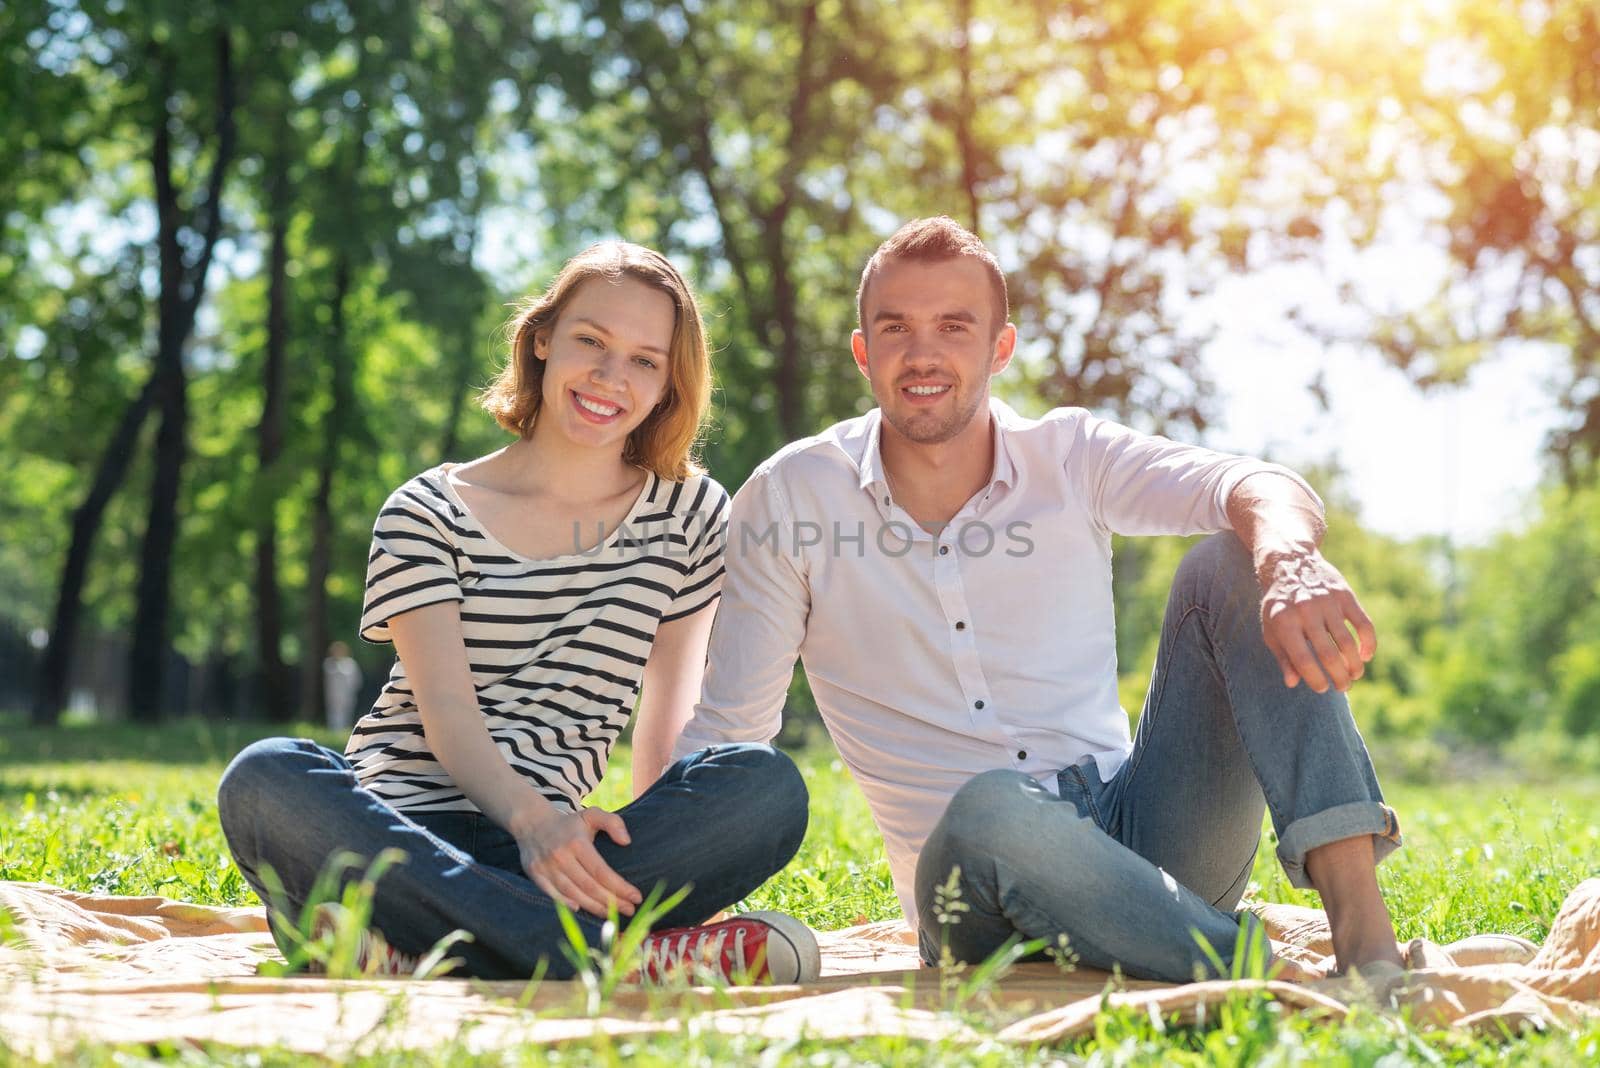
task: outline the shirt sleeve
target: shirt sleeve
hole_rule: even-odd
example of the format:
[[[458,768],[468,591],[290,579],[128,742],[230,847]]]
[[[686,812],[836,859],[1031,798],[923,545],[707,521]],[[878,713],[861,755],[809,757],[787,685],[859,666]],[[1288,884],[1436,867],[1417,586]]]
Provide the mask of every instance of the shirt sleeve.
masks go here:
[[[711,478],[703,478],[699,490],[699,500],[684,519],[684,533],[689,545],[685,555],[689,563],[680,588],[660,620],[664,623],[690,616],[718,599],[725,581],[724,551],[730,501],[725,490]]]
[[[756,472],[732,498],[724,550],[726,575],[720,605],[710,640],[702,698],[673,748],[673,760],[714,743],[768,742],[777,735],[794,666],[805,635],[810,606],[809,584],[793,551],[794,525],[771,472]]]
[[[1262,472],[1286,477],[1300,485],[1321,508],[1321,499],[1301,477],[1286,468],[1247,457],[1178,443],[1163,437],[1144,434],[1111,421],[1085,416],[1078,424],[1067,462],[1069,478],[1076,480],[1080,494],[1096,522],[1109,531],[1125,535],[1197,534],[1229,529],[1226,507],[1229,495],[1242,479]]]
[[[435,509],[444,503],[432,499],[413,482],[394,491],[380,512],[374,526],[359,633],[361,639],[376,644],[393,641],[388,621],[396,616],[433,603],[463,600],[453,543],[447,526]]]

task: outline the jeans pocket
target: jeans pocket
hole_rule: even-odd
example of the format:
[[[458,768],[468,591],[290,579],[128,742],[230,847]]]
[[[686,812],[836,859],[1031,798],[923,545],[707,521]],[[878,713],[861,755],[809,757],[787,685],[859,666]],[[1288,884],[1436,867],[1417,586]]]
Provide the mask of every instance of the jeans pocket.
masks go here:
[[[1064,769],[1058,773],[1057,783],[1060,797],[1074,804],[1080,816],[1091,820],[1103,832],[1109,833],[1108,827],[1101,813],[1095,797],[1097,783],[1092,785],[1084,774],[1082,765],[1074,765]]]

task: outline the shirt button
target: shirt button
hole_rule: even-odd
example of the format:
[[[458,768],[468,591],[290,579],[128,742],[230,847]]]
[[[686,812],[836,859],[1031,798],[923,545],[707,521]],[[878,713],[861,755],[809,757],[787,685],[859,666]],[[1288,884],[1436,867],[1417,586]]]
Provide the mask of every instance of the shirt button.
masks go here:
[[[961,631],[965,629],[966,625],[964,621],[957,621],[955,625],[955,630]]]
[[[1019,750],[1017,753],[1017,760],[1025,760],[1028,754],[1026,750]]]
[[[939,551],[940,555],[947,555],[949,551],[949,546],[940,546]]]
[[[886,495],[883,499],[883,504],[888,507],[891,503],[891,498]]]
[[[975,709],[982,710],[985,706],[985,702],[981,700],[977,700],[974,704]]]

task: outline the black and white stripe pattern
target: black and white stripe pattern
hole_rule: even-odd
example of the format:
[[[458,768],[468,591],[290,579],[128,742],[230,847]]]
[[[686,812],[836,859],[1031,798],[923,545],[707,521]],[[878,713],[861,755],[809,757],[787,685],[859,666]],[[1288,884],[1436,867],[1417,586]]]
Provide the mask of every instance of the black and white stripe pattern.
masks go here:
[[[447,481],[448,464],[414,477],[390,496],[375,524],[359,635],[370,643],[390,642],[390,618],[441,601],[457,601],[479,707],[500,753],[553,803],[574,810],[601,780],[612,745],[632,714],[646,660],[659,623],[690,616],[720,596],[728,494],[705,475],[677,484],[649,475],[631,511],[603,546],[542,561],[520,557],[493,538],[476,520]],[[357,723],[345,751],[363,785],[400,810],[476,810],[429,751],[405,667],[397,659],[375,707]]]

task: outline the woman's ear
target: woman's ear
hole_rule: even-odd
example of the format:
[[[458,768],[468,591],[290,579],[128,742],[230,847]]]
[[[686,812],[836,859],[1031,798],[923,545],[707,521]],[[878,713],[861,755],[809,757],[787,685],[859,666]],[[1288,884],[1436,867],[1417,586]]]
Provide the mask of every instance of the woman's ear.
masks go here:
[[[547,360],[549,344],[549,327],[540,327],[533,332],[533,353],[536,358],[542,361]]]

